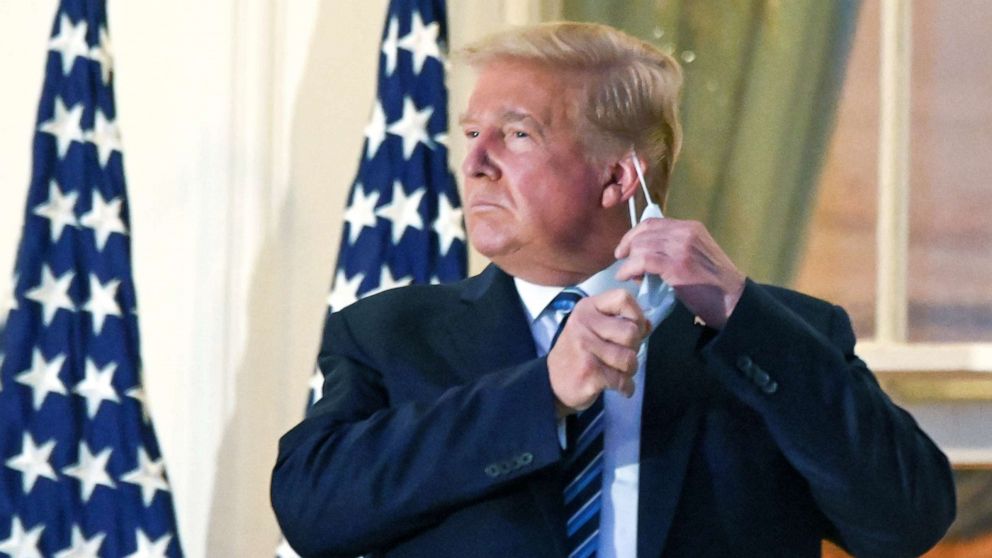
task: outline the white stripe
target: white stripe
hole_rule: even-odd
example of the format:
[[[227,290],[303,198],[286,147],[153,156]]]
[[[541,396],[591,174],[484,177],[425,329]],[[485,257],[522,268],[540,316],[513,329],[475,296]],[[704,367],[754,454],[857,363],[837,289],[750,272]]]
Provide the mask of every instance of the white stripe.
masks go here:
[[[602,419],[605,413],[601,410],[596,416],[585,428],[580,434],[580,435],[576,441],[576,446],[581,445],[581,441],[588,437],[590,433],[598,424]]]
[[[577,555],[584,550],[585,547],[590,543],[593,538],[597,537],[598,533],[598,530],[595,530],[574,550],[569,554],[570,558]]]
[[[584,510],[599,499],[601,495],[601,489],[600,489],[586,501],[587,502],[569,518],[567,524],[571,524]]]
[[[603,457],[603,451],[601,450],[589,463],[582,471],[578,473],[575,477],[565,488],[564,492],[568,492],[574,484],[575,484],[584,477],[585,473]]]

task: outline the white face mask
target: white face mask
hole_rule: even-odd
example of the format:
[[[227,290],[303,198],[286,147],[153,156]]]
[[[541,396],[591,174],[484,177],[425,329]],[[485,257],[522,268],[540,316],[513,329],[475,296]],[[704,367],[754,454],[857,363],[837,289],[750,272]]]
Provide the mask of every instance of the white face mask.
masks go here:
[[[645,316],[652,325],[652,329],[656,327],[671,313],[674,308],[676,300],[674,290],[657,275],[653,274],[645,274],[637,293],[636,299]],[[632,151],[632,158],[639,182],[644,193],[647,205],[641,215],[640,220],[636,220],[635,196],[631,196],[628,203],[632,229],[641,221],[651,218],[664,218],[659,206],[651,200],[640,162],[636,154]],[[640,351],[644,353],[644,344]],[[643,356],[639,353],[639,357]]]

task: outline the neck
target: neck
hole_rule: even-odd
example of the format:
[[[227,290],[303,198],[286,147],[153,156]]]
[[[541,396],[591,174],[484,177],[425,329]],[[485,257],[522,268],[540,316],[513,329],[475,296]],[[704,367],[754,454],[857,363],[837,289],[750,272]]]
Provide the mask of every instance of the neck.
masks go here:
[[[629,223],[623,220],[618,220],[609,227],[601,227],[584,235],[583,241],[575,245],[558,247],[554,249],[542,250],[544,254],[554,254],[550,257],[539,257],[527,251],[520,251],[491,257],[492,261],[502,269],[511,275],[532,283],[548,286],[568,286],[578,284],[614,263],[614,250],[625,232],[629,229]]]
[[[561,268],[544,265],[530,265],[517,261],[498,258],[493,262],[510,275],[538,285],[563,287],[577,285],[612,263],[611,259],[606,260],[599,264],[592,264],[588,267],[578,268]]]

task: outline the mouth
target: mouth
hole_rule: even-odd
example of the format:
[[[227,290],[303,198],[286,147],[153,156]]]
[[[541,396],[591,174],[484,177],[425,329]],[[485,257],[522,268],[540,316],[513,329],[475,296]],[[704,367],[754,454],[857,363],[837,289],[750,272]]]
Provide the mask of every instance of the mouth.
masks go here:
[[[494,201],[477,199],[472,199],[468,205],[468,209],[473,212],[490,211],[500,209],[504,209],[502,205]]]

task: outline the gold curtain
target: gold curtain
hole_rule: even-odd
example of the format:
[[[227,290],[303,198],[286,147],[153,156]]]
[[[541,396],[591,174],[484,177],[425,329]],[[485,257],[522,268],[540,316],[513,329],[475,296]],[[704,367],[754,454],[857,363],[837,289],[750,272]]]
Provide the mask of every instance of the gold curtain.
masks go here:
[[[607,22],[673,53],[684,66],[686,81],[683,97],[684,150],[673,179],[668,208],[672,217],[702,220],[734,261],[746,273],[757,280],[783,284],[790,282],[801,249],[821,167],[825,156],[858,13],[859,0],[563,0],[561,13],[566,20]]]

